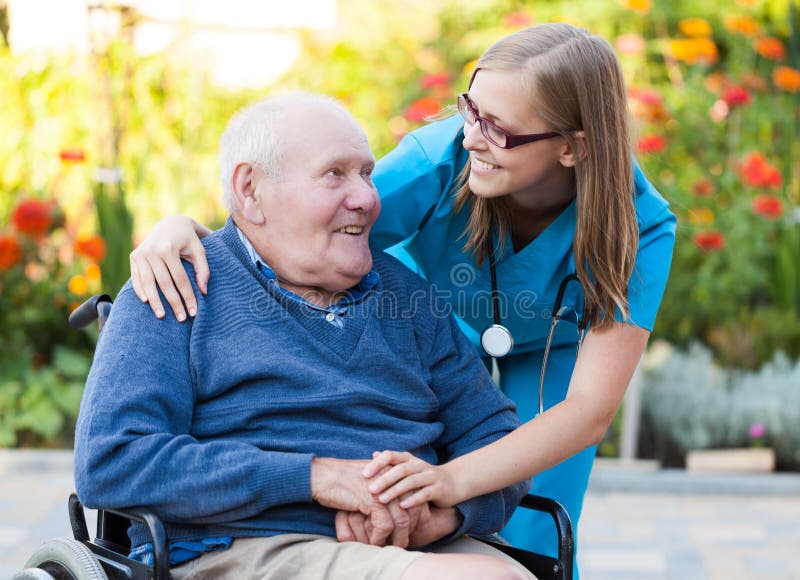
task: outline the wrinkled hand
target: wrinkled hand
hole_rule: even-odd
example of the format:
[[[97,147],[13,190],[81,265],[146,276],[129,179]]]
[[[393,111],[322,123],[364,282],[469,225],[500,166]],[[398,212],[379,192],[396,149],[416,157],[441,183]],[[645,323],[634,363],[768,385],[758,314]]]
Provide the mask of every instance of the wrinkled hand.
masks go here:
[[[369,544],[383,546],[389,542],[395,546],[408,547],[411,519],[408,511],[400,507],[399,502],[390,502],[385,505],[377,500],[366,488],[367,483],[362,474],[366,461],[325,458],[313,458],[311,470],[311,486],[312,498],[322,505],[346,512],[356,512],[365,516],[363,520],[358,516],[347,516],[347,523],[354,538],[367,539]],[[347,528],[343,522],[343,516],[337,515],[337,537],[340,527],[346,535]]]
[[[411,548],[417,548],[426,546],[436,541],[445,536],[453,533],[460,527],[463,521],[463,516],[454,508],[441,508],[434,506],[429,506],[429,517],[425,519],[420,518],[419,522],[411,534],[408,547]]]
[[[430,502],[439,507],[450,507],[457,503],[453,499],[457,491],[457,483],[444,466],[432,465],[407,452],[383,451],[374,455],[372,460],[362,474],[369,479],[368,489],[371,493],[376,494],[382,503],[389,503],[402,496],[400,507],[407,509]]]
[[[187,217],[177,215],[168,217],[156,224],[152,231],[130,255],[131,278],[134,290],[142,302],[149,303],[152,310],[159,319],[166,315],[158,293],[159,287],[178,320],[183,322],[186,318],[186,308],[192,317],[197,311],[197,302],[187,275],[181,261],[181,257],[192,263],[195,269],[197,285],[204,294],[207,289],[207,282],[210,274],[204,248],[195,229],[195,222]],[[198,225],[203,234],[208,231]]]
[[[369,544],[369,538],[372,531],[371,520],[363,514],[359,512],[338,511],[335,518],[337,538],[340,542],[354,541]],[[409,509],[409,541],[419,526],[427,526],[431,516],[431,514],[427,504]],[[408,542],[404,545],[398,547],[410,547]]]

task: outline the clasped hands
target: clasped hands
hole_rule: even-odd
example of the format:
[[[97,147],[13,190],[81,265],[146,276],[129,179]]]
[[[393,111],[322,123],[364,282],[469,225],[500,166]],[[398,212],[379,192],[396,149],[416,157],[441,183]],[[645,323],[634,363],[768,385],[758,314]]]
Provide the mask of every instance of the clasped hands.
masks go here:
[[[311,472],[311,486],[312,498],[321,505],[338,510],[334,519],[338,541],[355,541],[381,546],[389,544],[405,548],[413,548],[427,545],[457,530],[461,523],[461,514],[454,508],[439,501],[431,502],[427,499],[436,499],[431,484],[419,490],[420,478],[428,481],[436,468],[407,453],[384,452],[376,453],[372,461],[325,458],[313,458]]]

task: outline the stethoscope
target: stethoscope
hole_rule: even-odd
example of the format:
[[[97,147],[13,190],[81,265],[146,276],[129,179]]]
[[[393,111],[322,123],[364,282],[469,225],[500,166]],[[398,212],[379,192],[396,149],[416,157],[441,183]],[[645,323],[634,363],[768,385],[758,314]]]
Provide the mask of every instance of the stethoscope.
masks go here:
[[[496,268],[493,244],[490,234],[487,242],[491,282],[491,297],[493,313],[493,324],[486,328],[481,334],[481,345],[486,353],[495,359],[504,357],[510,353],[514,345],[513,336],[508,328],[501,324]],[[564,277],[559,286],[554,305],[552,317],[543,355],[539,384],[539,414],[544,413],[543,402],[543,395],[544,383],[549,354],[556,326],[572,308],[562,305],[563,299],[566,289],[570,282],[576,282],[582,289],[582,285],[576,273],[572,273]],[[579,315],[576,311],[579,333],[576,354],[580,351],[588,323],[588,317]]]

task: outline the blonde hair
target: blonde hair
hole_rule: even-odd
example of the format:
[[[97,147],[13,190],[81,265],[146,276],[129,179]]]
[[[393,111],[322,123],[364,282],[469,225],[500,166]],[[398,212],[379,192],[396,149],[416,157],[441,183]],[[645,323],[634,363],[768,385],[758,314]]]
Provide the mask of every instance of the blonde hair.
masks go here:
[[[633,163],[628,130],[628,114],[624,78],[617,58],[607,42],[583,29],[562,23],[540,25],[517,32],[497,42],[478,60],[470,85],[480,69],[518,72],[538,114],[552,130],[561,131],[574,151],[581,151],[574,132],[583,131],[586,155],[577,156],[574,169],[577,221],[573,248],[577,275],[585,290],[585,315],[594,327],[603,328],[612,325],[615,310],[619,308],[625,319],[629,318],[628,283],[633,271],[638,244],[638,229],[633,197]],[[454,207],[457,212],[469,203],[466,247],[473,252],[479,265],[486,257],[488,240],[494,227],[501,244],[506,239],[510,222],[503,198],[485,199],[472,194],[468,186],[469,168],[468,162],[461,174]]]

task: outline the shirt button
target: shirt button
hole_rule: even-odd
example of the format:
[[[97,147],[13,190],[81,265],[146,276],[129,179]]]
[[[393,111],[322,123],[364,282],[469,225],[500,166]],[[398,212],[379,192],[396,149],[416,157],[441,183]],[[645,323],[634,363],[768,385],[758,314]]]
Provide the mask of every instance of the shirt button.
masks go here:
[[[327,313],[325,319],[329,322],[333,322],[335,318],[335,315],[332,313]]]

